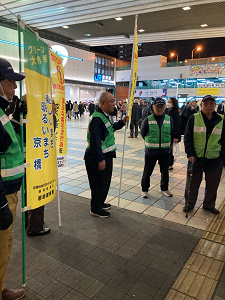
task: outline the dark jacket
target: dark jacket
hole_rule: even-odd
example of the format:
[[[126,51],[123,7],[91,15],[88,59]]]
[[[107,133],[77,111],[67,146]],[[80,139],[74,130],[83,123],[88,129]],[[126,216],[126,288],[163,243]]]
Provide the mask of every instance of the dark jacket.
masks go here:
[[[90,115],[92,115],[94,112],[95,108],[95,104],[94,103],[90,103],[89,108]]]
[[[220,103],[217,109],[217,113],[219,114],[222,114],[223,116],[224,112],[224,106],[221,102],[221,105]]]
[[[179,140],[180,143],[181,137],[181,118],[178,110],[172,109],[173,110],[168,110],[167,114],[173,119],[174,130],[173,131],[173,138],[175,138]]]
[[[18,191],[20,188],[22,182],[22,178],[17,179],[5,182],[3,182],[1,176],[1,172],[0,175],[0,201],[5,197],[1,196],[2,195],[8,195]],[[5,129],[0,120],[0,156],[2,152],[4,154],[12,143],[11,137],[10,137],[8,133]],[[6,107],[7,107],[9,102],[0,96],[0,105],[1,109],[5,112]]]
[[[134,103],[132,109],[132,114],[131,121],[139,121],[141,119],[142,113],[142,109],[140,105],[137,104],[139,103]]]
[[[187,157],[196,157],[196,154],[193,142],[194,119],[194,115],[189,118],[185,131],[184,139],[185,151],[187,155]],[[215,112],[214,111],[212,117],[210,120],[206,117],[204,113],[201,112],[206,126],[206,141],[208,141],[209,137],[212,132],[213,128],[221,121],[222,117]],[[220,155],[223,160],[225,160],[225,119],[223,122],[223,126],[221,138],[220,143],[222,147],[221,149],[221,153]]]
[[[153,149],[146,147],[145,148],[145,155],[158,156],[169,155],[170,151],[170,148],[163,148]],[[141,135],[144,140],[149,133],[149,129],[148,118],[146,118],[142,121],[141,130]],[[165,118],[165,114],[161,115],[163,116],[158,116],[154,114],[153,114],[155,118],[160,129],[161,129],[163,122]],[[171,123],[171,141],[173,137],[173,122],[172,118],[170,119]]]
[[[93,118],[90,124],[89,130],[90,134],[90,146],[89,150],[87,147],[84,158],[86,160],[94,160],[98,162],[100,162],[104,160],[105,155],[109,156],[116,157],[116,152],[114,151],[103,154],[101,147],[102,143],[102,141],[104,141],[108,131],[107,131],[106,127],[104,123],[100,117],[97,117]],[[120,129],[124,126],[124,124],[122,120],[118,120],[120,121],[114,123],[113,126],[114,131]],[[98,111],[99,112],[105,115],[101,108],[99,106]],[[107,117],[106,115],[107,119],[109,119],[108,115]]]
[[[72,110],[73,106],[73,105],[70,101],[68,104],[68,110]]]

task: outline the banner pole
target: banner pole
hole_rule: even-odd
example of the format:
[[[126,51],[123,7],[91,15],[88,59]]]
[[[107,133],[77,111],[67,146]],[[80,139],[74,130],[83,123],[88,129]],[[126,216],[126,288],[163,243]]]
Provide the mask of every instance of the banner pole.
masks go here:
[[[22,206],[22,285],[24,288],[26,284],[25,267],[25,208],[25,188],[24,177],[23,177],[21,190]],[[20,27],[21,20],[21,16],[19,15],[17,16],[18,24],[18,34],[19,54],[19,72],[22,72],[21,55],[21,25]],[[23,114],[21,111],[20,116],[20,134],[21,140],[20,138],[22,156],[24,157],[24,141],[23,122]],[[20,81],[20,103],[22,100],[22,81]]]
[[[136,13],[135,18],[134,35],[134,39],[132,53],[131,71],[130,78],[129,86],[128,99],[128,108],[130,107],[131,93],[131,83],[133,76],[134,62],[135,46],[137,30],[137,22],[138,16]],[[123,149],[122,156],[121,171],[120,178],[120,182],[118,200],[118,210],[120,207],[120,198],[122,182],[123,167],[124,161],[125,148],[126,140],[127,125],[125,123],[124,138]],[[131,119],[131,114],[132,110],[130,112],[130,117]],[[135,82],[135,87],[136,85],[136,80]],[[134,85],[134,82],[133,83]],[[133,102],[133,99],[132,100]]]
[[[55,144],[56,160],[57,176],[57,196],[58,212],[59,227],[63,226],[62,225],[61,216],[61,207],[59,191],[59,182],[58,169],[57,156],[56,139],[55,137]],[[53,91],[52,84],[51,67],[50,61],[51,57],[50,48],[51,48],[49,44],[48,46],[49,56],[49,66],[50,74],[51,90],[51,99],[52,101]],[[55,134],[55,129],[54,131],[54,136]]]

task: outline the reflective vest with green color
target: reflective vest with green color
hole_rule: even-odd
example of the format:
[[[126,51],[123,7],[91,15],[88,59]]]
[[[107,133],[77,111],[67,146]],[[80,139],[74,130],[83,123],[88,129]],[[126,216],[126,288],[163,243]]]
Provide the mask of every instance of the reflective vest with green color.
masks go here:
[[[222,117],[222,120],[213,128],[212,132],[209,137],[208,141],[207,142],[206,135],[206,128],[204,120],[201,112],[194,114],[194,123],[193,142],[196,154],[196,157],[204,157],[208,159],[215,159],[219,157],[220,156],[221,146],[219,142],[221,138],[222,130],[223,126],[223,116],[219,115]]]
[[[95,111],[92,115],[90,120],[88,128],[87,135],[88,148],[90,148],[90,131],[89,133],[90,124],[93,118],[98,117],[102,120],[107,130],[107,134],[104,141],[102,141],[102,143],[101,148],[103,153],[111,152],[116,150],[115,140],[114,135],[113,126],[111,122],[109,121],[105,115],[99,112]]]
[[[153,115],[149,115],[148,118],[149,129],[149,133],[145,138],[145,145],[147,148],[151,148],[156,149],[160,147],[163,148],[168,148],[170,147],[171,137],[171,128],[170,117],[167,115],[165,115],[165,118],[162,125],[161,130],[160,129],[158,125],[156,120]]]
[[[5,129],[8,133],[10,136],[12,140],[12,144],[10,145],[8,149],[5,153],[0,155],[1,159],[1,176],[3,181],[5,181],[9,182],[9,181],[21,178],[24,174],[24,161],[19,143],[12,125],[11,122],[2,109],[0,107],[0,120]]]

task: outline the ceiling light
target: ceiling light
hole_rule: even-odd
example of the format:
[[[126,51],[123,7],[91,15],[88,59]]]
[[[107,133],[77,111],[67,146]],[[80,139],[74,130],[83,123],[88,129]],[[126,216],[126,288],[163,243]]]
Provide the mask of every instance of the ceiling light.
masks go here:
[[[64,26],[62,26],[62,28],[67,29],[70,27],[66,25]]]
[[[209,25],[205,24],[202,24],[201,27],[207,27]]]
[[[188,6],[185,7],[183,7],[183,10],[190,10],[192,8]]]
[[[139,33],[146,31],[143,29],[139,29],[138,32],[141,32]]]
[[[115,20],[120,21],[124,18],[121,17],[116,17]]]
[[[92,35],[89,33],[87,33],[83,35],[90,37]]]

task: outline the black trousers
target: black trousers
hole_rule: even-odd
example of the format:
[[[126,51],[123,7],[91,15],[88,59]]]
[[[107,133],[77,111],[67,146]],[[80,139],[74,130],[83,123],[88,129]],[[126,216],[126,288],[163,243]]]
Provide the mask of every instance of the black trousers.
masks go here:
[[[27,222],[27,231],[30,232],[38,232],[43,230],[44,220],[44,206],[41,206],[41,207],[31,210],[28,211]]]
[[[30,232],[38,232],[43,230],[44,220],[44,206],[41,206],[41,207],[31,210],[25,212],[25,222],[27,225],[27,231]],[[25,179],[25,201],[27,206],[27,200],[26,202],[27,197],[26,180],[26,176]]]
[[[192,177],[190,181],[190,171],[191,171],[190,167],[191,163],[189,161],[188,163],[186,183],[185,194],[185,205],[189,205],[192,209],[196,203],[198,195],[198,191],[202,180],[203,171],[205,174],[205,180],[206,184],[205,191],[205,196],[203,202],[203,206],[206,208],[214,208],[216,200],[217,194],[217,190],[219,185],[223,167],[223,162],[221,158],[215,159],[204,159],[197,159],[193,165]]]
[[[134,127],[135,129],[135,135],[137,138],[138,134],[138,129],[139,121],[133,120],[132,122],[131,120],[130,127],[130,135],[133,136],[134,134]]]
[[[142,189],[142,191],[148,192],[150,185],[150,176],[151,176],[155,166],[157,159],[160,166],[161,178],[160,186],[162,191],[164,191],[168,190],[169,178],[169,174],[168,170],[169,164],[169,153],[168,155],[158,156],[151,157],[150,155],[145,155],[145,164],[142,179],[141,183]]]
[[[102,171],[98,171],[98,162],[95,161],[90,159],[85,159],[85,163],[91,190],[91,208],[92,212],[97,212],[102,209],[102,207],[106,199],[110,185],[111,181],[113,165],[113,158],[114,157],[105,155],[106,168]]]

